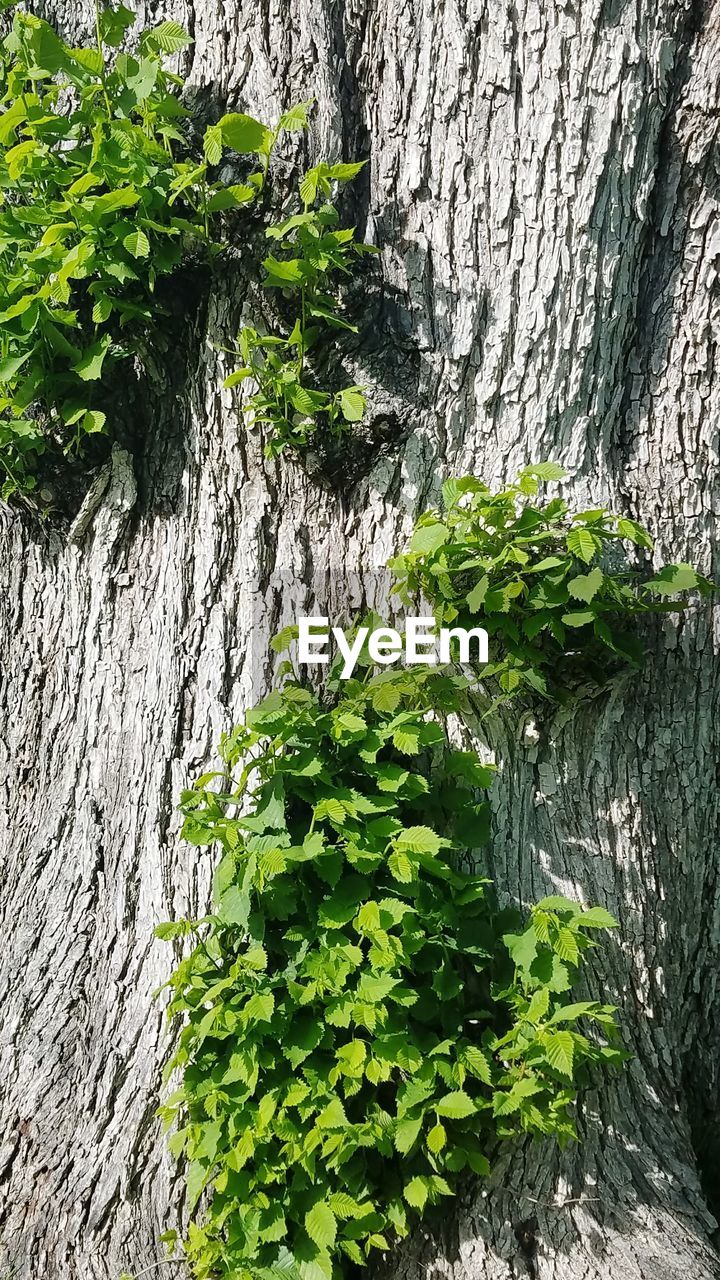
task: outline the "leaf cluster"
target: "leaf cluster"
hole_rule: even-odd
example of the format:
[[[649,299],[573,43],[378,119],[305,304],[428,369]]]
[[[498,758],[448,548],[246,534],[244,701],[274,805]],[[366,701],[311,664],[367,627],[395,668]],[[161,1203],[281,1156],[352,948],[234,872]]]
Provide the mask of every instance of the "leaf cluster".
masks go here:
[[[351,275],[354,259],[375,251],[373,247],[356,241],[354,228],[341,228],[339,214],[332,197],[337,186],[355,178],[365,163],[320,163],[306,173],[299,186],[299,211],[268,227],[265,234],[272,242],[272,252],[263,262],[265,289],[276,291],[294,306],[294,320],[287,335],[260,333],[256,327],[246,326],[237,338],[242,367],[225,379],[228,388],[252,377],[258,386],[247,405],[249,423],[268,427],[267,457],[277,456],[288,447],[303,451],[319,428],[338,437],[363,418],[366,403],[362,388],[354,385],[335,391],[320,388],[308,367],[308,359],[325,329],[357,332],[357,328],[344,317],[334,281]]]
[[[493,707],[524,691],[560,698],[576,683],[590,678],[600,682],[617,666],[638,663],[642,655],[641,643],[625,628],[637,615],[684,608],[688,591],[708,595],[714,585],[687,564],[668,565],[652,575],[624,566],[623,543],[651,551],[652,539],[638,523],[600,508],[571,513],[563,498],[540,499],[539,484],[562,479],[567,473],[555,463],[546,462],[524,468],[517,482],[496,493],[475,476],[449,480],[443,485],[443,509],[427,511],[419,518],[407,550],[389,562],[396,579],[395,591],[407,605],[420,594],[431,604],[438,626],[484,626],[491,640],[491,664],[483,669],[483,680],[494,682],[498,692]]]
[[[488,1154],[497,1139],[524,1133],[573,1137],[572,1105],[586,1063],[620,1061],[624,1055],[597,1032],[614,1039],[614,1011],[595,1002],[568,1003],[593,934],[615,923],[607,913],[552,897],[538,904],[524,928],[516,912],[498,912],[486,881],[461,869],[464,858],[488,838],[487,790],[494,773],[472,753],[450,748],[441,717],[465,707],[465,679],[424,669],[347,682],[333,704],[325,705],[295,681],[269,695],[222,744],[223,769],[203,777],[183,798],[185,838],[198,845],[221,844],[213,914],[204,921],[162,925],[157,932],[164,938],[192,936],[197,944],[172,975],[169,1013],[184,1023],[168,1074],[179,1072],[182,1082],[163,1109],[173,1151],[187,1160],[191,1222],[185,1249],[198,1280],[218,1276],[328,1280],[406,1235],[420,1215],[453,1193],[461,1177],[488,1173]],[[581,1019],[597,1028],[592,1038],[580,1031]]]
[[[0,51],[0,255],[0,465],[6,477],[1,496],[34,488],[37,457],[53,444],[68,450],[77,449],[84,438],[106,428],[100,383],[113,363],[141,350],[141,338],[157,327],[161,310],[154,295],[157,279],[175,270],[188,256],[212,255],[211,223],[216,216],[252,202],[264,186],[271,151],[279,133],[246,115],[231,113],[207,129],[203,156],[194,155],[192,120],[180,97],[184,81],[168,68],[167,60],[191,42],[179,24],[171,19],[141,34],[135,54],[121,50],[136,20],[133,11],[116,1],[96,11],[96,45],[78,48],[67,45],[47,22],[18,9]],[[216,169],[228,151],[251,157],[246,182],[225,184]]]

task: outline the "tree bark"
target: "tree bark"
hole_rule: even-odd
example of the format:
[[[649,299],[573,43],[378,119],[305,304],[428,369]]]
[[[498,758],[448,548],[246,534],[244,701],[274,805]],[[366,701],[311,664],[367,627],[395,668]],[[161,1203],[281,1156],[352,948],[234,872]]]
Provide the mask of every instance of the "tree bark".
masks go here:
[[[196,40],[183,68],[204,97],[271,119],[295,100],[316,96],[312,156],[371,160],[354,200],[357,219],[383,251],[368,301],[368,323],[346,366],[369,390],[371,441],[348,470],[265,462],[258,434],[247,432],[235,394],[220,390],[226,368],[210,343],[227,340],[253,296],[233,277],[213,281],[207,317],[189,337],[187,386],[162,405],[141,451],[118,450],[73,533],[0,511],[1,798],[3,963],[0,978],[0,1264],[17,1280],[111,1280],[158,1263],[158,1236],[181,1216],[182,1190],[154,1118],[169,1038],[154,994],[173,964],[170,948],[152,938],[156,922],[205,909],[213,856],[180,843],[174,806],[182,786],[213,761],[217,738],[268,685],[267,640],[298,606],[337,605],[385,590],[379,570],[447,473],[510,478],[524,462],[552,457],[572,469],[572,501],[609,504],[651,527],[661,557],[713,571],[718,496],[718,343],[720,0],[240,0],[173,0],[139,7],[141,22],[176,16]],[[648,667],[570,717],[509,729],[493,743],[501,762],[490,869],[503,898],[529,903],[550,888],[606,905],[621,921],[617,939],[596,951],[588,986],[618,1004],[632,1064],[580,1101],[580,1143],[563,1153],[535,1144],[502,1151],[490,1182],[469,1187],[440,1238],[417,1237],[388,1262],[392,1272],[473,1280],[709,1280],[720,1276],[712,1209],[717,1197],[720,904],[718,818],[718,621],[711,606],[648,630]],[[28,6],[79,40],[92,22],[88,0],[35,0]]]

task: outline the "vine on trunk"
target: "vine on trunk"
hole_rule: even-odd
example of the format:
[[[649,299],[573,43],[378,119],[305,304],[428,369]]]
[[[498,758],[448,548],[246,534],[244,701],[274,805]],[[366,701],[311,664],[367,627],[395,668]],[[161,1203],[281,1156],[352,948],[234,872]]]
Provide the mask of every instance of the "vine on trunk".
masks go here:
[[[408,1233],[419,1216],[453,1192],[462,1176],[487,1174],[493,1144],[523,1134],[574,1137],[573,1106],[589,1065],[622,1063],[613,1007],[570,998],[595,931],[615,927],[609,912],[554,896],[535,904],[528,918],[497,908],[488,883],[461,866],[489,837],[488,789],[494,772],[473,754],[451,748],[444,725],[448,716],[471,717],[470,679],[452,670],[427,667],[375,674],[369,654],[363,654],[364,679],[331,680],[322,699],[306,689],[285,662],[286,685],[267,696],[221,744],[223,770],[203,777],[183,797],[184,837],[196,845],[221,844],[212,916],[158,926],[160,938],[195,937],[196,946],[171,977],[169,1015],[185,1023],[167,1074],[181,1072],[181,1084],[162,1109],[172,1150],[187,1161],[191,1223],[184,1251],[198,1280],[221,1276],[331,1280]],[[421,517],[408,553],[393,563],[403,593],[420,586],[442,604],[444,620],[455,620],[473,593],[471,612],[507,623],[493,634],[514,660],[526,620],[540,615],[557,647],[553,610],[568,610],[579,588],[595,611],[575,632],[600,622],[607,627],[646,609],[644,592],[607,568],[583,587],[579,571],[619,534],[647,547],[645,531],[599,511],[568,517],[565,504],[532,505],[540,478],[559,478],[560,468],[528,467],[517,485],[496,495],[474,478],[447,482],[447,517]],[[671,566],[645,585],[663,596],[711,585],[685,567]],[[549,665],[541,626],[539,643],[521,655],[525,671]],[[630,656],[626,646],[608,642],[599,634],[613,659]],[[282,652],[294,639],[289,627],[274,646]]]

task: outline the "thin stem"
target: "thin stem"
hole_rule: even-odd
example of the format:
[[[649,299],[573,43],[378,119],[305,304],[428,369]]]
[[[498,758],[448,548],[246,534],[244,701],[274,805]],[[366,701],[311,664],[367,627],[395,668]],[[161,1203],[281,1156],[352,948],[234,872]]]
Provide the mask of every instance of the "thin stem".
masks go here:
[[[301,382],[304,366],[305,327],[306,323],[306,287],[304,282],[301,287],[301,291],[300,296],[301,300],[300,335],[300,342],[298,348],[298,360],[297,373],[298,381]],[[303,201],[303,214],[307,214],[309,205],[307,201]]]
[[[280,130],[278,126],[271,134],[270,144],[262,162],[262,178],[261,193],[264,194],[266,184],[268,175],[271,158],[279,136]]]
[[[101,15],[100,0],[95,0],[95,25],[97,48],[101,61],[101,66],[100,77],[102,86],[102,90],[109,122],[112,117],[112,113],[109,97],[107,90],[105,58],[101,30]]]
[[[208,196],[207,173],[207,167],[204,165],[202,175],[202,207],[204,230],[204,238],[207,247],[210,242],[209,227]]]

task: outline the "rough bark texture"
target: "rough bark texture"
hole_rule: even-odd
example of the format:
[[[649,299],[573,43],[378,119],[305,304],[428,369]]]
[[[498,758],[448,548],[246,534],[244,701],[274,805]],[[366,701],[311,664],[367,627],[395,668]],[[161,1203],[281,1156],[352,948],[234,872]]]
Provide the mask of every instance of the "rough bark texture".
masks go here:
[[[271,466],[244,427],[218,358],[200,333],[185,394],[164,406],[142,457],[116,452],[98,508],[86,511],[72,538],[0,512],[2,879],[0,1259],[17,1280],[110,1280],[158,1261],[157,1235],[177,1222],[181,1193],[153,1116],[168,1036],[152,992],[169,974],[171,949],[152,940],[155,922],[205,905],[212,859],[179,843],[174,807],[180,788],[213,758],[214,743],[269,678],[261,658],[283,610],[318,576],[320,602],[347,576],[382,565],[444,474],[468,469],[494,480],[532,459],[552,457],[571,467],[576,500],[607,501],[650,526],[666,559],[690,559],[711,572],[718,496],[718,340],[720,3],[694,0],[182,0],[139,6],[144,21],[176,16],[196,38],[186,69],[219,100],[269,118],[298,98],[318,97],[312,151],[333,158],[371,157],[355,213],[382,249],[369,326],[349,365],[370,387],[371,414],[384,441],[332,484],[293,463]],[[502,763],[491,870],[504,896],[529,902],[549,885],[608,906],[622,922],[617,941],[597,952],[590,987],[620,1004],[633,1064],[582,1102],[582,1144],[563,1154],[536,1145],[503,1152],[491,1184],[468,1192],[442,1241],[416,1240],[390,1263],[395,1272],[485,1280],[696,1280],[720,1276],[711,1210],[718,1129],[720,891],[717,788],[718,624],[711,608],[651,632],[647,672],[571,718],[496,742]],[[208,321],[211,338],[231,335],[245,295],[228,279],[213,286]],[[77,37],[91,25],[88,0],[34,0],[31,6]]]

